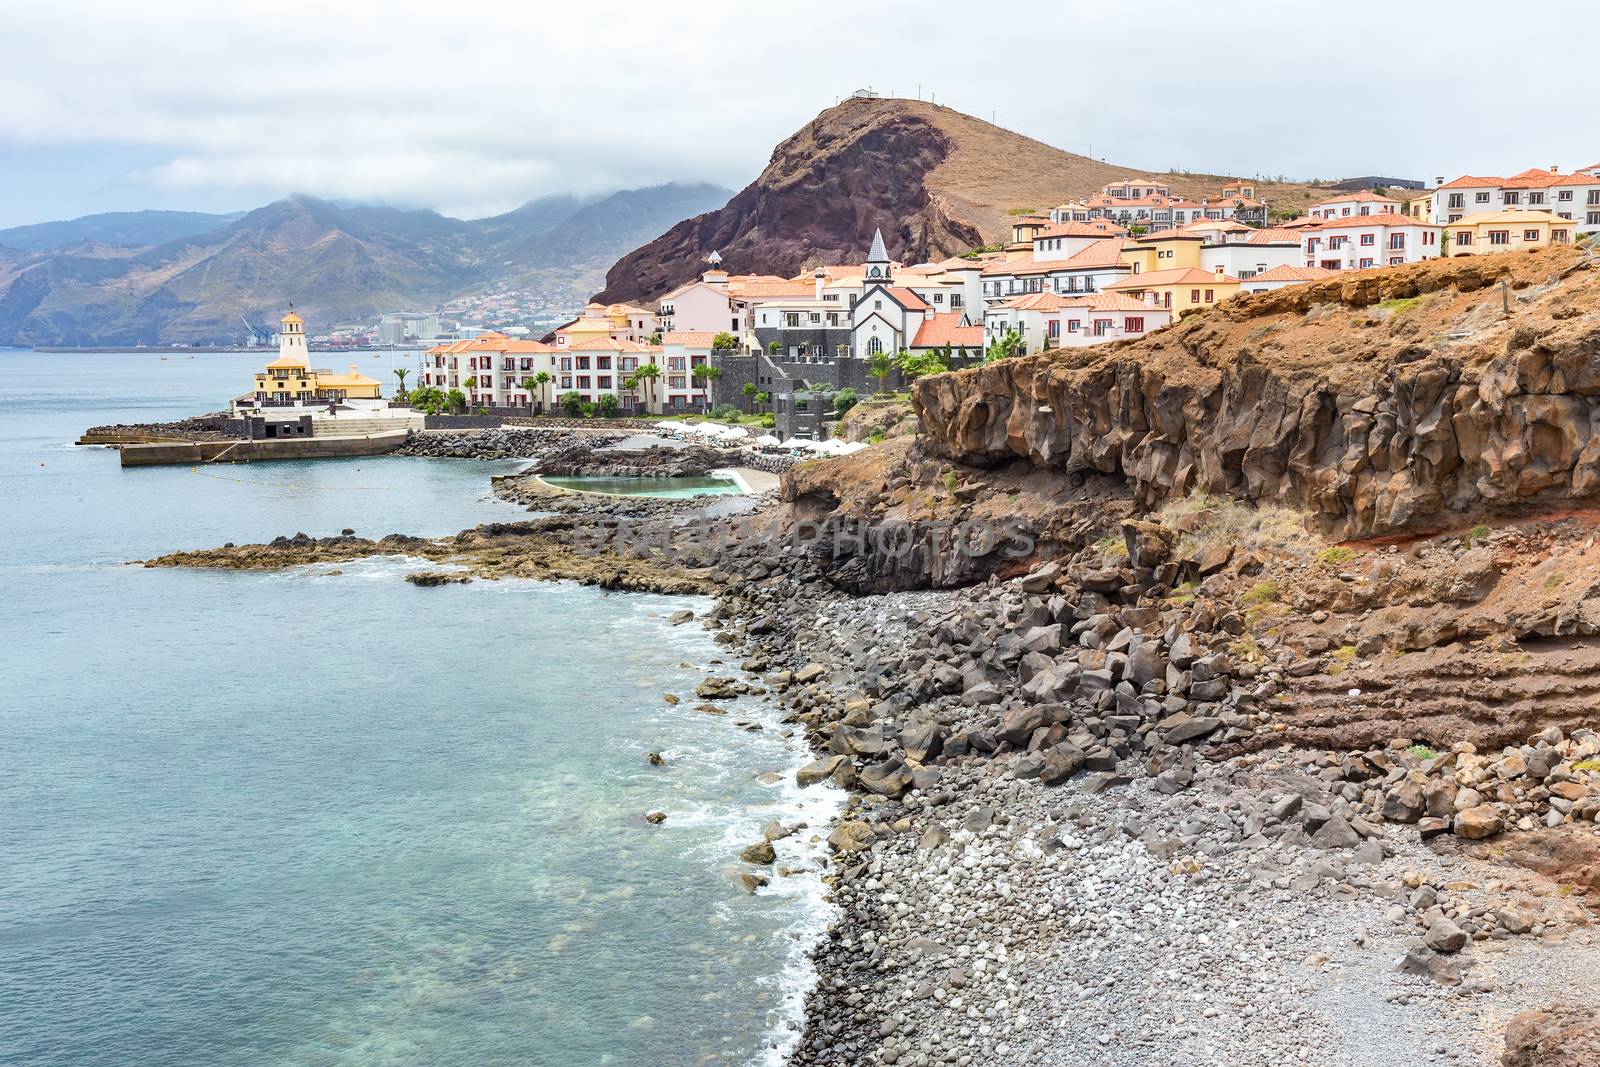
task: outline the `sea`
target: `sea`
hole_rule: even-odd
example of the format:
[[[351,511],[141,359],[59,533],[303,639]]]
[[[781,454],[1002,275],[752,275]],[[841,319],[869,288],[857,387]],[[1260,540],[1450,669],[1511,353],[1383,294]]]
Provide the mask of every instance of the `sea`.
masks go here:
[[[748,698],[721,717],[694,710],[693,688],[721,653],[697,623],[671,627],[666,616],[710,601],[511,580],[419,589],[402,576],[430,565],[394,557],[266,574],[144,568],[132,562],[167,552],[296,534],[437,535],[522,514],[489,494],[489,477],[518,464],[395,457],[121,470],[116,451],[72,443],[89,425],[170,420],[219,408],[248,385],[257,354],[43,353],[0,349],[0,1063],[32,1067],[180,1065],[637,1065],[779,1063],[793,1038],[812,974],[807,953],[831,916],[820,885],[820,836],[843,797],[824,787],[797,791],[791,770],[809,757],[767,706]],[[798,870],[752,896],[742,888],[738,855],[773,818],[808,827],[779,843],[779,865]],[[357,356],[363,371],[392,385],[391,369],[415,365],[414,352]]]

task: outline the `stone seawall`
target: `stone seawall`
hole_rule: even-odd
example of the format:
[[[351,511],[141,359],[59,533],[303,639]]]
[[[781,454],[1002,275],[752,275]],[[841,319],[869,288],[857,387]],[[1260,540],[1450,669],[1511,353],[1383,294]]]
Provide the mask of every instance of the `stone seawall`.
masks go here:
[[[979,467],[1025,458],[1035,466],[1119,476],[1144,507],[1198,491],[1303,508],[1325,534],[1354,538],[1424,529],[1478,515],[1594,503],[1600,494],[1600,288],[1589,260],[1566,251],[1435,261],[1242,298],[1138,341],[1079,352],[1011,359],[918,381],[913,396],[928,453]]]
[[[121,466],[126,467],[268,460],[329,458],[387,454],[406,442],[407,432],[399,431],[394,433],[341,437],[320,437],[260,440],[171,442],[125,445],[120,450]]]

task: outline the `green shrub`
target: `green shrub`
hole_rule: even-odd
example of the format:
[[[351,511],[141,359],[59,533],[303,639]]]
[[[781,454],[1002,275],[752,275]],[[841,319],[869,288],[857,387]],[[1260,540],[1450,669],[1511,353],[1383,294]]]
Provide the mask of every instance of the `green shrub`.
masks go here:
[[[1266,580],[1255,584],[1241,596],[1240,602],[1248,606],[1277,601],[1280,595],[1280,590],[1277,582]]]
[[[621,405],[616,395],[608,393],[602,396],[598,404],[598,411],[601,416],[608,418],[616,417],[620,413]]]
[[[559,405],[567,416],[573,418],[579,417],[582,413],[584,402],[582,395],[575,391],[570,391],[560,396]]]
[[[835,414],[842,417],[859,402],[859,394],[852,388],[847,387],[839,390],[833,394],[834,410]]]
[[[1480,524],[1475,526],[1468,532],[1467,537],[1469,543],[1486,540],[1492,532],[1491,528],[1486,525]]]
[[[592,402],[584,401],[581,406],[581,413],[583,418],[593,418],[596,413],[596,405]]]
[[[1410,745],[1405,751],[1410,755],[1422,760],[1432,760],[1437,758],[1440,753],[1425,744],[1419,744]]]
[[[775,415],[770,413],[760,416],[759,425],[763,428],[774,428],[776,424]]]
[[[1354,558],[1356,554],[1353,549],[1343,546],[1333,546],[1318,552],[1316,557],[1319,562],[1330,565],[1339,565],[1345,563]]]

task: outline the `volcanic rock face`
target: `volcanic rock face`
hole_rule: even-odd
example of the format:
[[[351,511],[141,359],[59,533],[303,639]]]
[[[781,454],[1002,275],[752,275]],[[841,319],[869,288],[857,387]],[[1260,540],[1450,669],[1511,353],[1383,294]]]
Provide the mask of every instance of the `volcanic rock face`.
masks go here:
[[[1097,472],[1122,477],[1141,505],[1154,506],[1197,490],[1304,508],[1325,534],[1353,538],[1425,528],[1453,517],[1569,505],[1600,493],[1600,290],[1590,262],[1564,251],[1420,264],[1242,298],[1137,341],[1074,354],[1011,359],[918,381],[914,396],[929,452],[962,462],[986,466],[1021,457],[1040,467]]]
[[[710,252],[718,250],[727,268],[736,272],[793,275],[807,264],[846,262],[863,258],[877,226],[882,226],[890,254],[907,262],[954,255],[984,242],[973,224],[949,216],[924,184],[929,172],[946,158],[952,147],[950,138],[917,110],[884,108],[879,101],[852,100],[826,112],[778,146],[763,174],[720,209],[682,222],[661,237],[624,257],[607,273],[607,289],[595,299],[605,302],[641,299],[664,292],[699,275]]]

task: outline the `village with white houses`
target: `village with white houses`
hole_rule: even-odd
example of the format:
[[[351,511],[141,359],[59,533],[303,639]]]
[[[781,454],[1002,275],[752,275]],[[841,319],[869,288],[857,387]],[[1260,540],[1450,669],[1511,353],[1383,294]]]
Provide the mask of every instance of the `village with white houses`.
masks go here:
[[[700,277],[660,296],[652,305],[594,303],[540,341],[490,331],[423,351],[415,387],[453,397],[468,411],[500,415],[575,412],[628,415],[706,412],[724,405],[768,404],[779,436],[816,436],[829,408],[814,397],[848,389],[865,393],[923,370],[966,366],[987,359],[1136,338],[1233,297],[1433,258],[1536,249],[1600,234],[1600,162],[1570,170],[1532,168],[1508,177],[1464,176],[1400,195],[1366,189],[1335,192],[1297,218],[1274,222],[1252,181],[1230,182],[1213,198],[1186,200],[1155,177],[1126,178],[1044,212],[1015,214],[1006,245],[932,263],[907,264],[891,260],[880,228],[863,263],[821,264],[794,277],[728,273],[713,250]],[[240,403],[257,409],[326,401],[325,391],[274,388],[304,363],[297,351],[290,367],[273,368]]]

